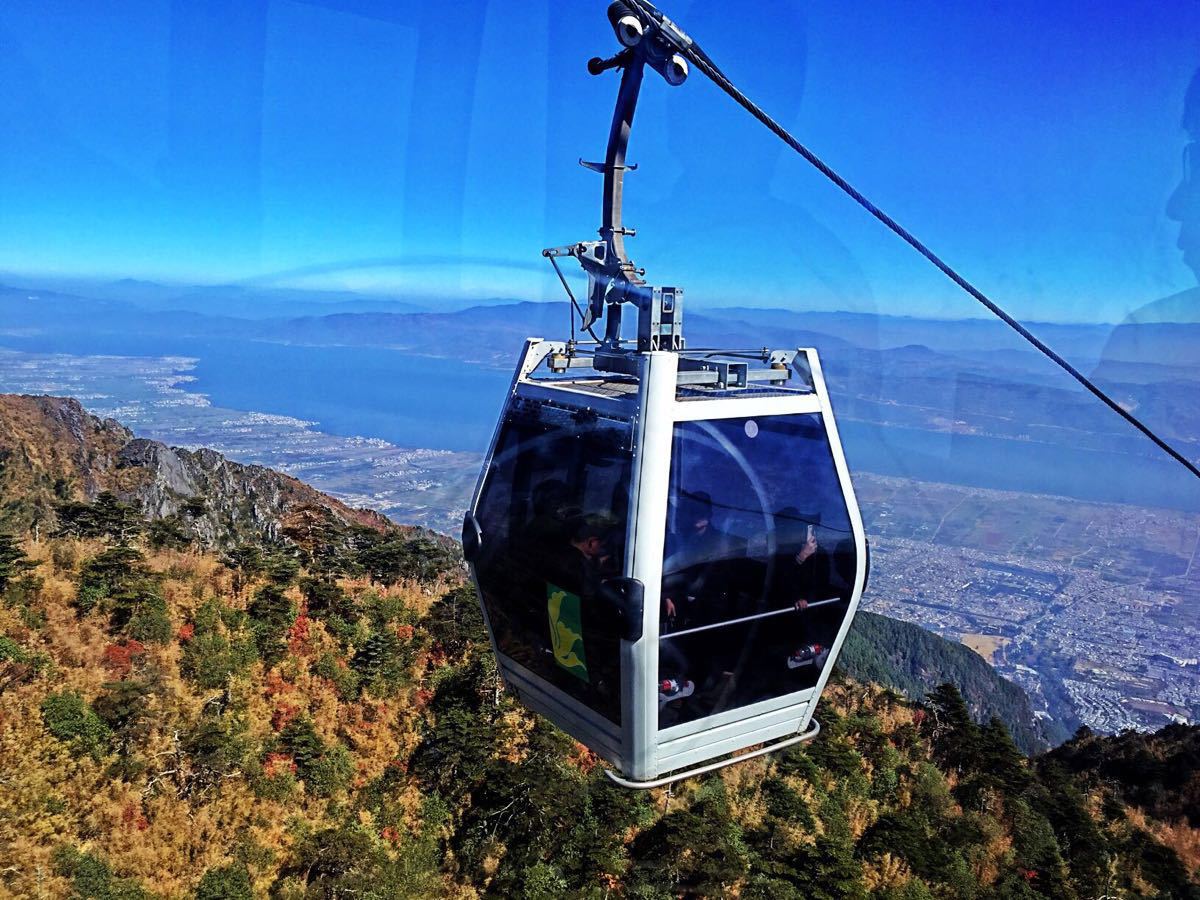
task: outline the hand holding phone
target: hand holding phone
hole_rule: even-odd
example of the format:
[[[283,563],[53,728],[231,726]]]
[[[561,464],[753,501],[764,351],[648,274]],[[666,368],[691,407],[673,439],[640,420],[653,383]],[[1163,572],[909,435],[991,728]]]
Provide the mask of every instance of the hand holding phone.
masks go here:
[[[809,524],[807,527],[805,542],[796,556],[797,562],[802,564],[816,552],[818,548],[813,525]]]

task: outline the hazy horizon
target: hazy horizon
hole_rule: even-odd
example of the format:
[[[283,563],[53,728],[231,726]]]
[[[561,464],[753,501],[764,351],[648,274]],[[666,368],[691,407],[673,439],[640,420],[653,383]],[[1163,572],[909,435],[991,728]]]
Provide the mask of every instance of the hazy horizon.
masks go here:
[[[141,0],[123,16],[72,3],[57,6],[14,0],[0,17],[0,135],[5,149],[0,170],[0,269],[116,279],[127,276],[188,284],[286,281],[320,290],[549,299],[561,294],[538,252],[593,235],[599,219],[600,180],[575,163],[603,155],[617,78],[587,76],[585,60],[614,46],[600,1],[566,15],[544,1],[521,9],[477,0],[461,5],[454,30],[427,4],[373,0],[226,0],[200,5]],[[779,3],[736,12],[711,0],[679,0],[668,9],[742,87],[855,184],[1021,320],[1116,323],[1196,286],[1195,206],[1183,152],[1200,131],[1185,102],[1200,61],[1200,6],[1163,5],[1120,16],[1069,3],[982,10],[939,5]],[[971,319],[960,291],[829,185],[699,75],[677,89],[648,80],[632,136],[625,220],[639,230],[630,250],[653,283],[683,285],[693,310],[733,305],[778,308],[781,293],[808,309]]]
[[[427,292],[383,289],[351,289],[280,283],[265,283],[260,279],[204,283],[184,280],[174,281],[128,275],[114,278],[24,272],[0,270],[0,286],[23,290],[47,290],[102,301],[147,302],[148,297],[114,296],[112,291],[156,290],[162,293],[154,300],[162,302],[182,296],[206,291],[221,292],[233,291],[309,295],[313,302],[327,304],[334,315],[338,305],[360,302],[416,307],[403,312],[452,312],[482,306],[528,303],[548,304],[569,302],[565,296],[527,297],[480,293],[439,294]],[[741,301],[731,299],[726,302],[688,303],[687,308],[702,312],[717,312],[742,309],[802,314],[873,316],[934,322],[990,322],[1002,324],[998,318],[986,312],[976,313],[969,308],[976,303],[963,294],[964,315],[952,315],[942,312],[926,314],[900,311],[866,311],[860,308],[819,308],[783,303],[773,305],[757,302],[752,298]],[[1121,322],[1033,316],[1024,320],[1027,324],[1070,325],[1116,328]],[[1184,296],[1196,292],[1196,315],[1191,319],[1164,319],[1159,324],[1195,324],[1200,322],[1200,287],[1178,292]],[[88,290],[104,292],[104,296],[87,297]],[[584,287],[583,278],[576,278],[576,289]]]

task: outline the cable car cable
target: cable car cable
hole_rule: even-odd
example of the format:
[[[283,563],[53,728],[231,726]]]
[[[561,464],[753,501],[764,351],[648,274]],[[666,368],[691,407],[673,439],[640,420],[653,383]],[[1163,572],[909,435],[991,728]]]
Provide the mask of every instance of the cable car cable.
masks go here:
[[[660,25],[676,46],[677,51],[685,56],[721,90],[746,110],[868,212],[924,257],[951,280],[1056,364],[1099,400],[1120,416],[1196,477],[1200,479],[1200,468],[1083,374],[961,275],[910,232],[872,202],[736,87],[694,40],[685,34],[647,0],[625,0],[642,14]]]

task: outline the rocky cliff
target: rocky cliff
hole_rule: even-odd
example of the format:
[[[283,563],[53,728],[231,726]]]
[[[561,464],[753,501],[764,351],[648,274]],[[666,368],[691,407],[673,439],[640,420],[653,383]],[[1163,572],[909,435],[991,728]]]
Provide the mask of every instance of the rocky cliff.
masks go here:
[[[362,527],[381,532],[396,528],[378,512],[352,508],[291,477],[262,467],[236,463],[209,449],[186,450],[139,438],[119,422],[90,415],[75,399],[40,396],[0,395],[0,493],[7,499],[0,511],[0,527],[47,529],[57,524],[58,512],[65,502],[90,502],[107,491],[151,520],[174,520],[202,544],[212,547],[227,546],[249,539],[271,542],[287,539],[290,534],[324,526]]]

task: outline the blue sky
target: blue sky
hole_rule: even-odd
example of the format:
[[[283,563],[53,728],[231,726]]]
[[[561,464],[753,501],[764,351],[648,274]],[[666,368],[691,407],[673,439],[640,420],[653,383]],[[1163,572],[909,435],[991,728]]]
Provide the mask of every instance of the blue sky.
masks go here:
[[[576,166],[577,158],[602,158],[617,76],[589,77],[583,63],[615,49],[601,0],[437,4],[362,0],[132,0],[110,5],[56,0],[7,0],[0,12],[0,271],[190,282],[255,281],[454,297],[557,298],[537,251],[588,237],[598,224],[600,178]],[[876,201],[1024,319],[1118,321],[1149,302],[1197,286],[1176,245],[1179,227],[1164,211],[1181,174],[1183,97],[1200,61],[1200,3],[1011,2],[1006,4],[774,2],[663,2],[741,86]],[[693,306],[752,304],[945,316],[979,315],[975,306],[696,75],[679,89],[648,79],[631,144],[626,220],[640,231],[630,250],[652,280],[683,285]]]

